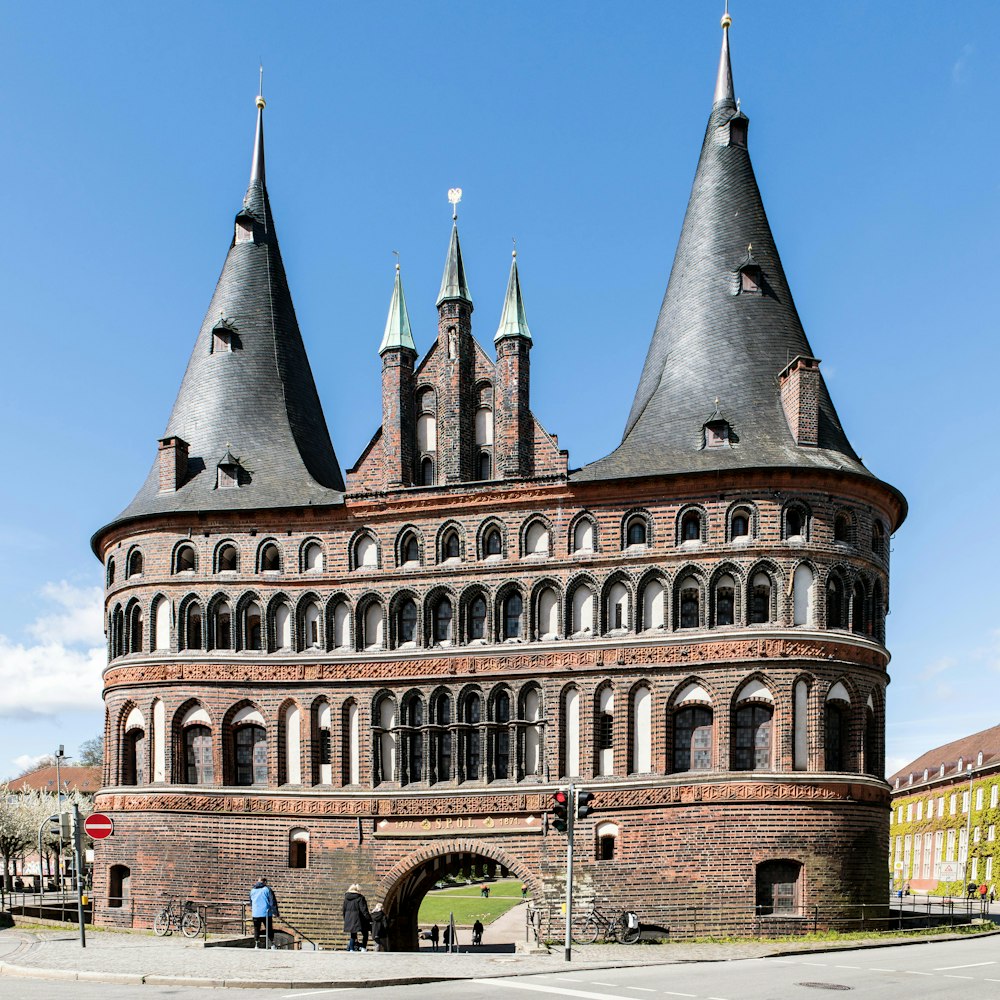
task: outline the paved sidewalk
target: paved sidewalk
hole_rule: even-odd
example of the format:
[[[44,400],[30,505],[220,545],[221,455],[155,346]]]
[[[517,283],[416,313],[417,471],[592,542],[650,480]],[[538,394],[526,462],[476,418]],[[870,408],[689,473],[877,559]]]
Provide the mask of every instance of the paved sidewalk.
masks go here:
[[[0,975],[130,984],[245,987],[320,988],[396,985],[459,979],[486,978],[558,971],[567,968],[560,949],[542,956],[464,952],[456,955],[428,952],[372,953],[270,951],[220,947],[206,948],[198,942],[155,937],[147,933],[88,932],[87,949],[81,949],[77,935],[62,930],[25,932],[15,929],[0,931]],[[865,942],[852,941],[825,946],[814,943],[654,944],[574,946],[572,968],[587,969],[757,958],[790,953],[863,947]],[[915,943],[896,938],[878,942],[886,944]],[[948,934],[919,940],[948,939]]]

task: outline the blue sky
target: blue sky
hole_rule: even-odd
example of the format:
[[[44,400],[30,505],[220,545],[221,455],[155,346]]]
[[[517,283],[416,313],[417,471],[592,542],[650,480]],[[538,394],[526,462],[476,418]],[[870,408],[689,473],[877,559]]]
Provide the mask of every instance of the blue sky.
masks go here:
[[[666,283],[710,105],[720,42],[720,3],[314,3],[0,4],[5,239],[0,244],[0,332],[6,375],[0,397],[0,776],[65,742],[68,753],[102,729],[100,568],[89,549],[89,535],[126,505],[146,475],[224,258],[249,171],[258,60],[264,59],[269,193],[298,316],[340,463],[351,466],[379,422],[379,343],[391,292],[394,249],[400,252],[414,337],[423,352],[434,337],[436,295],[450,227],[447,188],[464,188],[460,225],[478,338],[489,345],[502,306],[513,235],[531,330],[533,409],[578,466],[610,452],[620,438]],[[995,3],[843,2],[821,6],[778,0],[732,0],[735,88],[750,119],[750,151],[799,312],[851,441],[873,471],[908,495],[911,515],[892,544],[888,750],[890,769],[947,740],[1000,722],[1000,625],[996,612],[998,470],[991,437],[998,413],[993,353],[997,336],[998,134],[992,102],[1000,86]]]

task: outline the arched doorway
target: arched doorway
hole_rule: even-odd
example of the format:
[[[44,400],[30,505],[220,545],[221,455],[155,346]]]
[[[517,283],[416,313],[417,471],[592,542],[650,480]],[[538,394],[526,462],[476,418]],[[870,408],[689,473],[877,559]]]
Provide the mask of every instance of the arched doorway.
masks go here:
[[[425,848],[404,859],[379,883],[377,895],[384,900],[383,906],[390,919],[390,948],[394,951],[418,950],[418,914],[423,898],[440,879],[474,868],[485,869],[489,877],[510,877],[521,880],[535,900],[541,897],[541,883],[524,862],[494,847],[467,841],[461,841]]]

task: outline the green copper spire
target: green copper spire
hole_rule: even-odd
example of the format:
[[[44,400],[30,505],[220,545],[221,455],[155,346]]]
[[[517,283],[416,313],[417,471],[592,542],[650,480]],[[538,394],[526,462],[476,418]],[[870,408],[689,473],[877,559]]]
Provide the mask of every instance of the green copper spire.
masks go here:
[[[440,306],[445,300],[463,300],[472,303],[471,297],[466,280],[458,234],[457,221],[454,221],[453,227],[439,294],[436,305]]]
[[[520,337],[531,343],[532,339],[527,322],[518,278],[516,250],[512,252],[512,262],[505,300],[499,326],[494,338],[495,343],[506,337]]]
[[[383,337],[379,350],[380,355],[388,350],[404,348],[416,352],[415,345],[411,333],[410,324],[401,282],[400,267],[397,263],[392,297]]]

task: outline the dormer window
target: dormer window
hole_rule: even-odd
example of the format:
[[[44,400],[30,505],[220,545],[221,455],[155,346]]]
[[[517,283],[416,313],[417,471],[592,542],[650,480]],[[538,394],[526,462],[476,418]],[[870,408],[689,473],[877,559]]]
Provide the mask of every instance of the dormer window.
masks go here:
[[[249,242],[253,242],[254,236],[254,219],[248,210],[243,210],[236,216],[235,225],[235,243]]]
[[[737,440],[728,421],[721,412],[719,398],[715,399],[715,410],[703,425],[703,447],[707,449],[728,447]]]
[[[223,316],[221,316],[213,328],[212,335],[212,353],[230,353],[238,343],[235,326]]]
[[[738,285],[737,294],[760,295],[764,294],[764,280],[761,268],[752,255],[752,243],[747,247],[747,256],[737,269]]]
[[[740,111],[738,111],[729,121],[729,145],[740,148],[747,148],[747,140],[749,119]]]
[[[229,447],[217,466],[217,489],[239,488],[239,479],[240,465],[238,460],[232,454]]]

